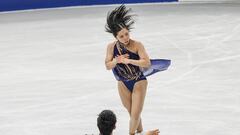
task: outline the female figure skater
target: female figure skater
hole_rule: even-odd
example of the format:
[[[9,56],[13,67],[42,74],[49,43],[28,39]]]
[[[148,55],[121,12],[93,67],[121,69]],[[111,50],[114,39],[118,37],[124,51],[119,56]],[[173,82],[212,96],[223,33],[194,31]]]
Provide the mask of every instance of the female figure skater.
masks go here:
[[[141,118],[141,114],[143,107],[148,83],[146,77],[147,76],[162,70],[166,70],[170,63],[170,60],[150,60],[148,55],[142,43],[138,41],[131,39],[129,32],[134,21],[129,13],[132,9],[127,9],[123,4],[112,11],[108,13],[107,19],[107,23],[105,27],[107,32],[112,33],[116,40],[107,46],[107,52],[105,62],[106,68],[113,71],[115,77],[118,81],[118,89],[121,100],[123,105],[127,110],[130,116],[129,134],[134,135],[136,132],[140,134],[143,130],[142,122]],[[158,128],[155,130],[150,131],[153,135],[157,135],[159,132]]]

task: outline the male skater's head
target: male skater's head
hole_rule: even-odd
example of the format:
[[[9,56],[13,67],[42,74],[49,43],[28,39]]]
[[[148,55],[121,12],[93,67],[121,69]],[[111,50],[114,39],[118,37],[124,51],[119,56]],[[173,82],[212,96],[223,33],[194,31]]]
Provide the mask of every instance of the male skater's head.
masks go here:
[[[98,116],[97,121],[97,125],[100,132],[100,135],[112,135],[113,130],[117,127],[115,125],[117,120],[116,119],[116,115],[110,110],[103,110]]]

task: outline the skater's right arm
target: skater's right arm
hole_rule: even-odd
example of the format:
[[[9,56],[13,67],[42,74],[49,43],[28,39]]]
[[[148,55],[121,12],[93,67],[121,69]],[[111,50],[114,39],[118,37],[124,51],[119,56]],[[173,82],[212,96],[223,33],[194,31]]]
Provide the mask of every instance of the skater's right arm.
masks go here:
[[[105,65],[107,70],[110,70],[116,66],[117,62],[115,58],[113,58],[113,50],[115,42],[108,44],[107,49],[107,51],[105,61]]]

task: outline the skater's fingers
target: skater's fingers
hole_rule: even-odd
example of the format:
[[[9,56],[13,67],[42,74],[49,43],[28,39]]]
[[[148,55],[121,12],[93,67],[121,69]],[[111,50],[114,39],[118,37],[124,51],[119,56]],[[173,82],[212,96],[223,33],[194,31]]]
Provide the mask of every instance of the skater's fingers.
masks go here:
[[[155,129],[154,131],[154,135],[158,135],[160,133],[159,129]]]

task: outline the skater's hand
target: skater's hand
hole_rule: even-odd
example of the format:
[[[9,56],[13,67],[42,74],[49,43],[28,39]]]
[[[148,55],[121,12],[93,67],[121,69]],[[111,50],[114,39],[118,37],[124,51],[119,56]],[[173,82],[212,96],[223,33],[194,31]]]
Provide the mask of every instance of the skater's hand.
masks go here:
[[[123,58],[122,61],[123,64],[129,64],[130,63],[130,59],[126,58]]]
[[[127,54],[123,54],[125,55],[117,55],[115,58],[117,62],[118,63],[129,64],[129,62],[130,62],[128,58],[129,58],[129,55]]]

